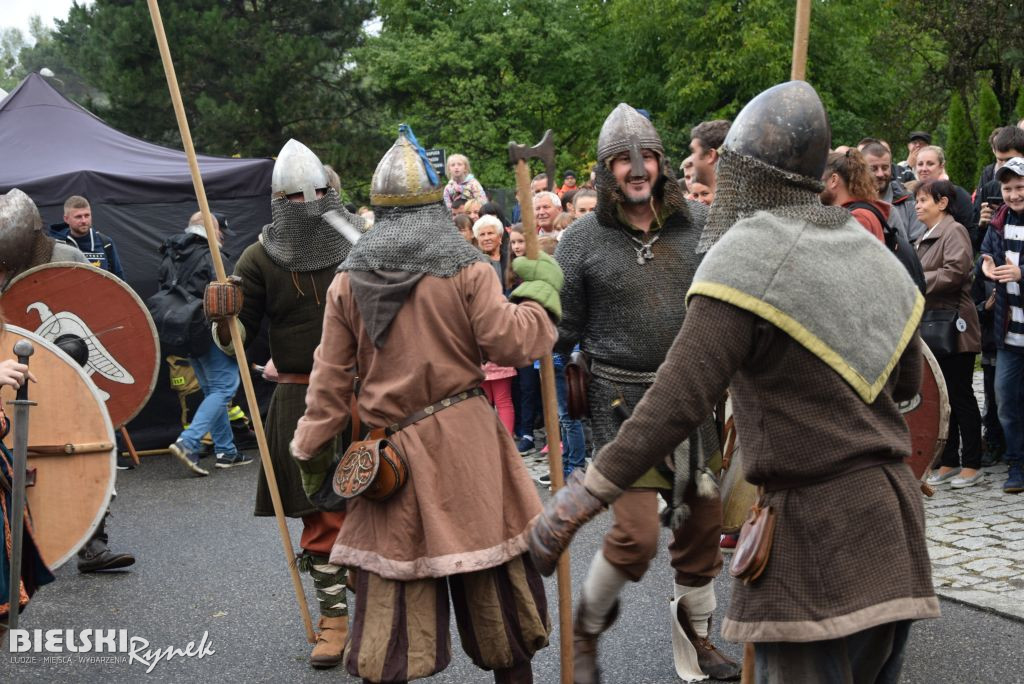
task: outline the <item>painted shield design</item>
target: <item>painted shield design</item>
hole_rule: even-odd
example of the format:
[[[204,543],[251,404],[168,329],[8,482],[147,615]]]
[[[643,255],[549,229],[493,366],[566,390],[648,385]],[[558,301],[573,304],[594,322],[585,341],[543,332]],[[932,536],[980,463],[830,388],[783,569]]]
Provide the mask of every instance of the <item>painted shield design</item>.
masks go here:
[[[9,323],[32,331],[50,342],[78,339],[85,345],[88,357],[84,371],[99,390],[115,427],[126,425],[144,406],[154,390],[159,368],[159,345],[154,324],[145,304],[127,284],[107,272],[85,264],[58,263],[42,265],[26,271],[13,281],[3,296],[4,313]]]
[[[922,380],[919,392],[912,400],[900,403],[899,407],[911,433],[911,455],[906,461],[917,478],[923,478],[929,471],[933,462],[945,447],[948,434],[950,415],[950,407],[945,380],[934,355],[926,345],[921,344],[924,360],[922,367]]]
[[[74,555],[90,538],[103,517],[113,492],[116,469],[114,430],[104,401],[84,370],[61,350],[40,336],[9,324],[0,339],[0,359],[14,358],[13,347],[21,339],[30,340],[35,350],[28,365],[38,381],[29,385],[29,399],[37,404],[29,410],[28,469],[35,482],[25,489],[35,538],[43,559],[51,569],[57,568]],[[0,400],[7,402],[15,397],[10,387],[0,391]],[[12,410],[7,413],[12,422],[11,436],[16,419]]]

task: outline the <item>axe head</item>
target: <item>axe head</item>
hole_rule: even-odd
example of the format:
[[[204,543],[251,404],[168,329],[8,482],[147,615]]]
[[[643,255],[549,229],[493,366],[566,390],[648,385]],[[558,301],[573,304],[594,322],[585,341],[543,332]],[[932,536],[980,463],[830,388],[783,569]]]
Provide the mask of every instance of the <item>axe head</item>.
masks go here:
[[[554,146],[552,129],[548,129],[539,143],[531,147],[510,141],[509,146],[510,163],[514,166],[521,161],[525,163],[534,158],[541,159],[544,164],[547,177],[547,190],[552,191],[554,187],[555,177]]]

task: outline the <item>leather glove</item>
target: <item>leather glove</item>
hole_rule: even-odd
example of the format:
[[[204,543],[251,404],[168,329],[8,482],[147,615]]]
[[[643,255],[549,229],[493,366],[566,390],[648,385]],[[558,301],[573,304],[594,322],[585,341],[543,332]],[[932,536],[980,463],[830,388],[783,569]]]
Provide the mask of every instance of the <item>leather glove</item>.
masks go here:
[[[514,272],[525,281],[510,294],[512,298],[529,299],[538,303],[558,319],[561,318],[562,310],[559,295],[564,279],[562,271],[557,262],[547,253],[541,252],[535,260],[524,257],[517,257],[512,264]]]
[[[303,489],[308,499],[318,510],[328,512],[337,512],[345,510],[346,500],[337,495],[333,489],[332,482],[333,474],[342,455],[335,453],[335,442],[332,440],[309,460],[296,460],[299,468]]]
[[[204,293],[204,313],[209,321],[222,321],[238,315],[243,305],[243,291],[241,286],[242,280],[237,276],[229,276],[227,282],[214,281],[208,284]]]
[[[533,564],[542,575],[549,576],[554,572],[559,558],[568,546],[577,530],[583,525],[605,509],[606,504],[588,491],[583,484],[583,473],[577,469],[570,476],[565,486],[553,495],[535,521],[529,533],[528,550]]]

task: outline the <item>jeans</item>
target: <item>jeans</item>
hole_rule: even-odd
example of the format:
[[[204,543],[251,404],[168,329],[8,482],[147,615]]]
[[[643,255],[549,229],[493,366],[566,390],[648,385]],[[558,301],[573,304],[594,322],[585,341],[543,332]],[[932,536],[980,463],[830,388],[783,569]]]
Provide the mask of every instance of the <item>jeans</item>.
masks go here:
[[[539,372],[531,365],[517,369],[518,393],[515,399],[515,435],[517,439],[528,435],[532,441],[534,430],[534,424],[537,408],[540,402],[540,393]]]
[[[198,451],[201,438],[209,432],[214,443],[215,453],[234,454],[236,450],[227,410],[240,382],[237,364],[215,345],[211,344],[209,350],[201,356],[189,359],[204,396],[188,428],[183,431],[179,438],[190,451]]]
[[[1005,456],[1008,463],[1020,465],[1024,463],[1024,349],[1010,348],[998,349],[996,366],[995,389],[997,399],[999,419],[1003,429],[1006,448]]]
[[[584,432],[581,421],[570,419],[568,412],[568,390],[564,367],[568,359],[563,354],[553,354],[556,390],[561,438],[563,446],[563,473],[566,478],[575,469],[584,467],[586,452]]]

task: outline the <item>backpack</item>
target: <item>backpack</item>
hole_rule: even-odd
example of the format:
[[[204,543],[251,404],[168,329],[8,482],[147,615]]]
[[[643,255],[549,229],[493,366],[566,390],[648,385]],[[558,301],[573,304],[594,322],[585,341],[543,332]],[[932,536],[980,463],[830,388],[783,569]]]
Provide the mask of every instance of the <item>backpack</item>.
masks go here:
[[[202,259],[175,264],[173,249],[168,249],[164,257],[165,264],[170,261],[169,272],[174,274],[171,282],[162,284],[160,290],[145,301],[152,316],[164,354],[192,357],[201,356],[207,352],[213,340],[203,308],[203,298],[195,296],[179,283],[188,282],[192,274],[200,265]]]
[[[926,286],[924,272],[916,253],[909,241],[904,235],[890,226],[883,215],[875,206],[867,202],[856,201],[845,206],[850,211],[856,208],[865,209],[873,213],[881,224],[886,246],[903,265],[923,296],[926,290]]]

